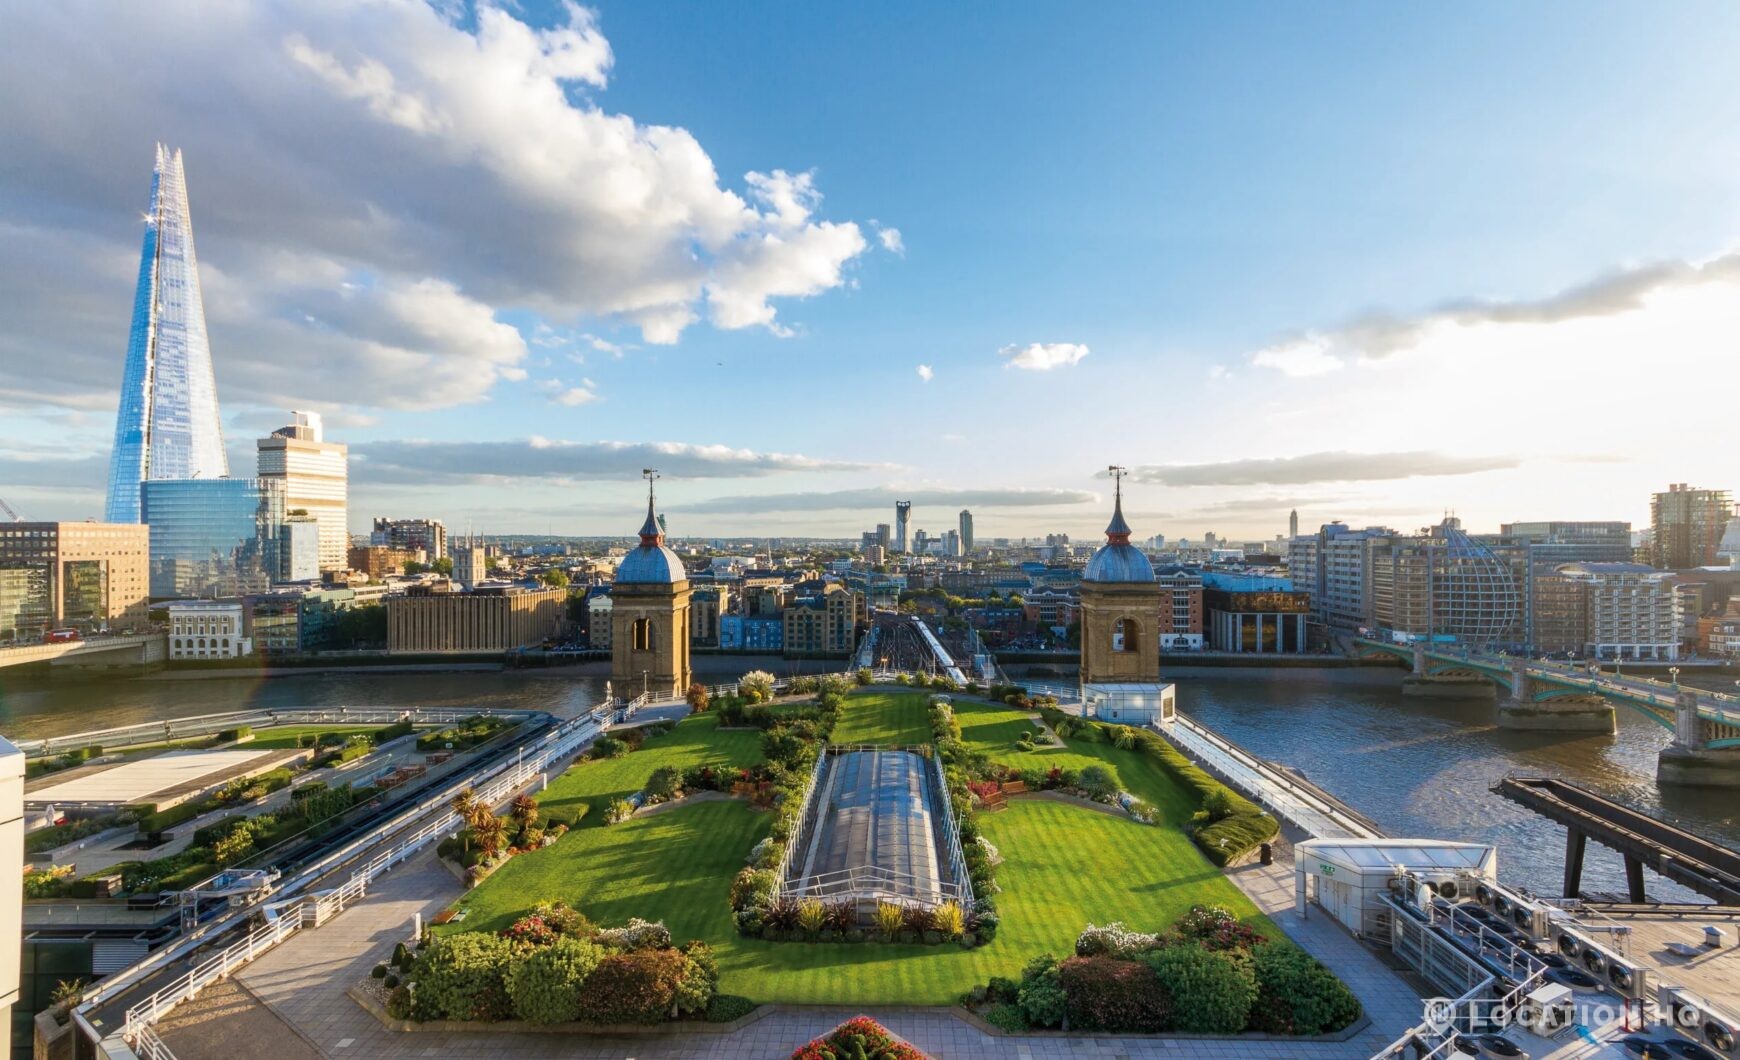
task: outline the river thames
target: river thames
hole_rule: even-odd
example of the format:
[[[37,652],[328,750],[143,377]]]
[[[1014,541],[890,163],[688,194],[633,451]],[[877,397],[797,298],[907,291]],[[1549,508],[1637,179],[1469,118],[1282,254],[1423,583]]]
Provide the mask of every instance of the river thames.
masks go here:
[[[1668,730],[1638,713],[1620,708],[1616,736],[1559,736],[1498,730],[1493,700],[1418,700],[1400,695],[1401,670],[1274,669],[1171,669],[1180,709],[1254,753],[1294,767],[1396,835],[1496,843],[1502,878],[1552,896],[1559,893],[1564,830],[1490,793],[1489,787],[1508,772],[1526,772],[1562,777],[1679,824],[1727,846],[1740,846],[1740,799],[1731,791],[1659,790],[1653,782],[1657,751],[1668,742]],[[603,678],[546,671],[378,673],[354,670],[270,678],[189,679],[175,674],[136,678],[0,678],[0,732],[19,739],[240,709],[343,706],[536,708],[569,715],[601,700]],[[1584,889],[1617,892],[1624,890],[1619,855],[1590,843]],[[1701,900],[1672,883],[1650,876],[1650,895],[1671,900]]]

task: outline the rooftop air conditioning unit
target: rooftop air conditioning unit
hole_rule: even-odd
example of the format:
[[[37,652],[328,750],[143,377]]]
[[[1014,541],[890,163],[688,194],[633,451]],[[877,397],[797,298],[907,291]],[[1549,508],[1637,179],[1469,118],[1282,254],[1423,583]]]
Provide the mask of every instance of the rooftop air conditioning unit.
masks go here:
[[[1673,1027],[1724,1057],[1740,1057],[1740,1022],[1697,995],[1676,986],[1663,986],[1657,994],[1663,1016]]]

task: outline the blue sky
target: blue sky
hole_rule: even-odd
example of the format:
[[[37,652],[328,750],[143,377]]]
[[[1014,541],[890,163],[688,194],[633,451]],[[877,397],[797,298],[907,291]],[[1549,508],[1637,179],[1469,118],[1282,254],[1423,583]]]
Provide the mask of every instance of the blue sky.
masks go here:
[[[1411,528],[1453,508],[1475,529],[1532,517],[1647,519],[1648,492],[1674,480],[1732,488],[1740,426],[1700,379],[1723,378],[1740,332],[1737,187],[1740,76],[1729,50],[1740,12],[1725,5],[1008,5],[995,12],[954,5],[533,4],[445,21],[416,2],[334,5],[217,16],[169,3],[159,20],[96,19],[76,5],[29,13],[0,87],[26,106],[0,120],[21,164],[0,177],[0,209],[25,230],[5,259],[12,337],[0,341],[0,493],[33,517],[76,517],[97,512],[153,139],[183,146],[235,474],[283,407],[319,407],[357,452],[352,518],[431,513],[497,531],[629,532],[640,461],[669,463],[665,497],[676,532],[849,534],[883,520],[894,496],[922,497],[916,524],[941,529],[972,505],[982,536],[1093,532],[1104,523],[1106,463],[1138,467],[1129,503],[1140,534],[1272,536],[1295,505],[1307,525],[1333,517]],[[1034,344],[1065,363],[1040,371],[1010,364]],[[692,153],[658,145],[658,126],[685,130]],[[619,205],[649,188],[657,210]]]

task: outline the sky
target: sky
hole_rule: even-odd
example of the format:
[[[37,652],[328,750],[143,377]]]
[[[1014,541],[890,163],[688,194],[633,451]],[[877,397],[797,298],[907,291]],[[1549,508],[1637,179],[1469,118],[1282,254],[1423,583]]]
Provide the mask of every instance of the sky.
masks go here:
[[[75,1],[13,11],[0,55],[0,498],[33,520],[99,517],[154,146],[182,148],[232,475],[252,471],[254,439],[310,408],[351,448],[351,523],[423,515],[490,533],[631,534],[645,509],[641,467],[661,469],[661,504],[674,535],[857,535],[912,499],[914,527],[941,533],[970,507],[980,538],[1099,532],[1111,507],[1107,465],[1129,466],[1125,508],[1138,536],[1262,538],[1333,519],[1413,530],[1453,510],[1472,531],[1536,518],[1648,520],[1649,494],[1672,482],[1740,489],[1740,68],[1731,55],[1740,9],[1728,4],[1099,4],[931,5],[364,2],[100,4]]]

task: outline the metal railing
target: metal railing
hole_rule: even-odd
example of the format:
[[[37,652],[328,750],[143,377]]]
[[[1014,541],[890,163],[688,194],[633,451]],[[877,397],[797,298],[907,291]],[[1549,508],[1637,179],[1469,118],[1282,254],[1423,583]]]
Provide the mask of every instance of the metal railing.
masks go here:
[[[267,922],[200,963],[163,988],[127,1009],[121,1034],[138,1055],[161,1060],[173,1060],[173,1055],[150,1028],[163,1016],[213,982],[223,979],[301,929],[317,926],[366,895],[371,882],[455,828],[460,820],[448,807],[446,794],[430,799],[306,868],[278,889],[278,895],[299,893],[331,870],[425,813],[436,815],[357,868],[334,890],[317,892],[275,914],[267,910]],[[571,755],[580,745],[603,730],[615,716],[631,715],[642,704],[638,698],[622,708],[605,704],[542,735],[529,757],[522,745],[520,758],[486,768],[473,779],[472,789],[480,801],[492,806],[501,804],[554,763]],[[83,1030],[95,1041],[101,1036],[86,1018],[97,1003],[115,995],[199,944],[195,937],[184,946],[169,947],[97,985],[73,1014]]]
[[[797,828],[788,839],[775,870],[779,889],[784,891],[792,857],[813,826],[808,825],[808,816],[814,803],[818,782],[827,758],[826,753],[818,755],[806,785],[804,797],[800,803],[796,819],[798,823]]]
[[[964,910],[971,911],[976,908],[976,902],[961,843],[952,800],[948,787],[946,777],[939,755],[932,755],[929,760],[936,786],[937,796],[941,803],[943,824],[950,869]]]
[[[387,725],[404,720],[428,724],[448,724],[478,715],[526,718],[542,712],[527,709],[463,708],[400,708],[339,706],[326,708],[288,708],[235,711],[162,720],[33,740],[16,740],[12,743],[32,758],[93,745],[114,748],[194,738],[240,727],[321,724]]]
[[[970,886],[928,880],[922,877],[881,866],[858,866],[801,878],[790,885],[782,894],[795,898],[849,897],[855,899],[898,900],[903,904],[935,905],[956,900],[965,911],[971,908],[972,898]]]

